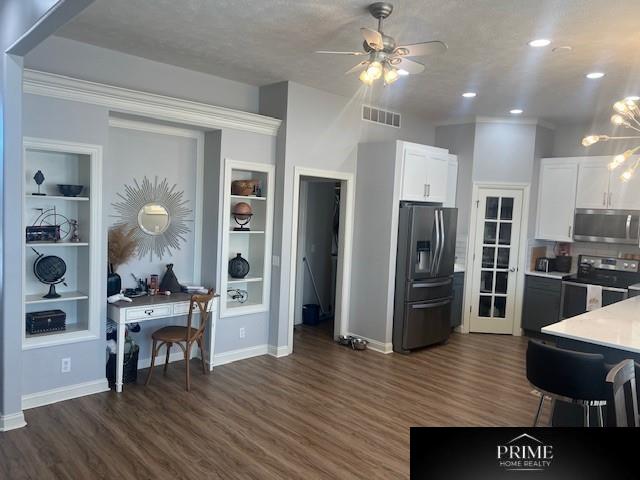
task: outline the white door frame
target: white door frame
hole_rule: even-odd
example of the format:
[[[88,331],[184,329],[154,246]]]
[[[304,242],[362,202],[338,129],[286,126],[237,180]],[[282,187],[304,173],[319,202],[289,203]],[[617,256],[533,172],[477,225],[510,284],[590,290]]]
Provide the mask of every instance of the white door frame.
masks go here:
[[[469,236],[467,244],[464,292],[463,323],[461,327],[461,333],[469,333],[473,298],[474,261],[473,257],[477,232],[476,228],[477,224],[479,193],[481,189],[496,189],[517,190],[522,192],[522,210],[520,230],[519,251],[519,257],[517,267],[516,278],[514,316],[512,335],[517,336],[522,336],[521,319],[526,267],[527,263],[527,255],[530,187],[530,183],[493,182],[495,183],[473,182],[473,188],[469,229]]]
[[[338,263],[337,268],[334,331],[334,336],[345,335],[348,330],[349,318],[349,304],[351,279],[352,248],[355,199],[355,185],[353,173],[324,170],[301,167],[295,167],[294,172],[293,196],[292,203],[293,207],[291,241],[291,269],[289,279],[288,344],[289,354],[293,352],[293,339],[295,308],[295,298],[297,271],[297,246],[299,222],[300,183],[303,176],[335,180],[341,182],[340,209],[340,223],[338,243]]]

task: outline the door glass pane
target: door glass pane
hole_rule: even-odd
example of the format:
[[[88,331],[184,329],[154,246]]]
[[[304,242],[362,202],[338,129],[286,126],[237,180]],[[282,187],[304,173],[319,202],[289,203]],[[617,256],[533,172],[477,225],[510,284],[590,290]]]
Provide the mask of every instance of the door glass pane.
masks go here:
[[[499,243],[503,245],[510,245],[511,241],[511,237],[512,223],[507,223],[501,222],[499,232]]]
[[[496,272],[496,274],[495,293],[499,293],[506,294],[507,292],[507,286],[508,272]]]
[[[498,253],[497,260],[496,264],[497,268],[505,269],[508,268],[509,264],[510,249],[508,248],[498,248]]]
[[[494,302],[493,317],[498,318],[505,318],[506,314],[506,297],[502,296],[494,296]]]
[[[485,219],[498,219],[498,213],[499,197],[487,197],[486,202]]]
[[[493,289],[493,271],[481,271],[481,284],[480,288],[481,292],[488,293],[492,293]]]
[[[491,296],[487,296],[481,295],[479,301],[479,316],[482,317],[491,317]]]
[[[484,235],[483,240],[484,244],[496,244],[497,228],[497,222],[485,222],[484,227]]]
[[[505,220],[511,220],[513,216],[513,207],[514,199],[510,197],[501,197],[500,219]]]
[[[495,247],[483,247],[482,262],[482,268],[494,268],[495,264]]]

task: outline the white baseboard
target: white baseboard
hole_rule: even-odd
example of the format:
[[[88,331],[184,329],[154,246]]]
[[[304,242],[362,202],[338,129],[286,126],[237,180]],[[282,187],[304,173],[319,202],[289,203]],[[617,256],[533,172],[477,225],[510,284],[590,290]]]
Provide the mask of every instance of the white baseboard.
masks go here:
[[[16,413],[7,415],[0,415],[0,432],[21,428],[27,425],[24,416],[23,412]]]
[[[364,339],[368,342],[367,348],[373,351],[380,352],[378,353],[388,354],[393,353],[393,343],[385,343],[372,339],[359,335],[351,333],[347,334]]]
[[[269,345],[268,348],[268,354],[277,358],[279,358],[290,355],[291,353],[289,346],[284,346],[278,347],[274,345]]]
[[[109,390],[108,382],[106,378],[103,379],[76,384],[35,393],[24,395],[22,397],[22,407],[24,410],[84,396],[104,392]]]
[[[214,354],[214,366],[219,366],[240,360],[242,360],[257,356],[268,354],[268,345],[265,344],[241,349],[233,350],[216,354]]]

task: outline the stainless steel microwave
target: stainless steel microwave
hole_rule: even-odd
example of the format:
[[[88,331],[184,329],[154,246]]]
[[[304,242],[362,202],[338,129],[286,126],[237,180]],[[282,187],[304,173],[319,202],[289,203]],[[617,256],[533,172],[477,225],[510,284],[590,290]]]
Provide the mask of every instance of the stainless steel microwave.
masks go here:
[[[574,223],[574,240],[588,242],[599,242],[621,244],[630,244],[639,245],[640,211],[630,210],[610,210],[588,209],[576,209]]]

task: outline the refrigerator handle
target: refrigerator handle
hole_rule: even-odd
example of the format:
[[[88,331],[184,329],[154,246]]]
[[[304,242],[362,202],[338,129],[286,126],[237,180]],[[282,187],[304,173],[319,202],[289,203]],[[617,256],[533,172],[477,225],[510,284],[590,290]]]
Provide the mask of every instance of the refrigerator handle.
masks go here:
[[[430,272],[434,272],[437,266],[437,262],[440,249],[440,228],[438,215],[438,211],[435,209],[434,216],[435,227],[436,239],[436,243],[435,248],[432,255],[432,260],[430,268]]]
[[[438,272],[439,272],[441,264],[443,253],[445,249],[445,230],[443,212],[442,210],[439,210],[440,229],[441,235],[441,241],[440,250],[438,258],[438,264],[436,270]]]

